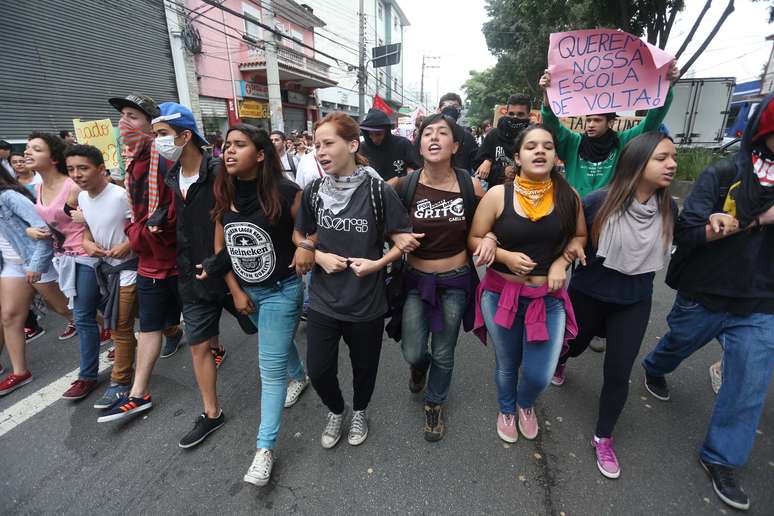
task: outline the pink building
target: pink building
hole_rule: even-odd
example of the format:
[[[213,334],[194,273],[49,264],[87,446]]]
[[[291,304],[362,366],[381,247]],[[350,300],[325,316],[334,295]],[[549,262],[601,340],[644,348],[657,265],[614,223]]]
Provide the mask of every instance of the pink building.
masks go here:
[[[223,7],[247,16],[250,21],[198,0],[187,0],[188,18],[198,32],[201,42],[201,51],[193,56],[199,93],[199,101],[204,129],[207,134],[224,133],[229,123],[239,120],[268,129],[272,128],[269,115],[265,57],[262,43],[272,35],[252,20],[265,24],[267,12],[259,0],[224,0]],[[313,14],[312,10],[291,0],[273,0],[274,25],[283,35],[277,46],[284,123],[286,132],[307,130],[320,117],[314,93],[315,89],[336,86],[329,74],[329,65],[315,58],[315,51],[288,38],[294,38],[314,48],[314,27],[324,27],[324,22]]]

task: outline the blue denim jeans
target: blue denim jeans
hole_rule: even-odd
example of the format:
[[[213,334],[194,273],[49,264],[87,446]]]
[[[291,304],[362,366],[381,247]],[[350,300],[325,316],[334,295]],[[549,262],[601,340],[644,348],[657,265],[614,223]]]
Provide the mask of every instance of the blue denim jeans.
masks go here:
[[[80,369],[79,378],[86,380],[97,380],[98,374],[100,338],[98,324],[96,318],[101,298],[94,268],[87,265],[76,263],[76,295],[74,299],[74,306],[73,315],[80,343]]]
[[[270,286],[245,287],[245,291],[256,307],[256,312],[250,316],[258,329],[259,347],[259,364],[261,380],[261,419],[257,437],[256,448],[274,449],[279,429],[287,388],[288,376],[297,380],[305,379],[305,372],[294,341],[303,299],[303,283],[298,277],[293,276]]]
[[[545,296],[546,314],[546,321],[549,337],[549,341],[529,343],[526,339],[526,329],[524,323],[524,317],[530,300],[523,296],[519,298],[517,314],[510,329],[502,327],[493,321],[497,310],[500,294],[485,290],[481,297],[481,309],[488,333],[492,340],[496,355],[495,381],[497,388],[500,412],[513,415],[516,411],[516,404],[522,408],[532,408],[538,396],[548,387],[562,348],[565,331],[566,314],[562,300],[551,296]]]
[[[647,373],[654,376],[663,376],[675,370],[683,360],[715,338],[720,341],[723,349],[723,382],[716,399],[707,434],[700,453],[702,458],[709,462],[738,468],[747,461],[755,439],[755,434],[774,367],[774,314],[755,313],[744,316],[709,310],[699,303],[691,301],[678,293],[671,311],[667,318],[670,331],[662,337],[656,347],[642,362]]]
[[[430,344],[430,352],[428,352],[428,339],[431,334],[429,326],[429,312],[420,297],[418,290],[414,289],[408,292],[403,309],[402,324],[401,347],[404,359],[414,368],[424,371],[429,369],[425,401],[429,403],[439,404],[446,403],[454,364],[454,355],[461,323],[466,307],[466,292],[461,289],[445,289],[438,291],[443,314],[444,329],[440,332],[433,332]]]

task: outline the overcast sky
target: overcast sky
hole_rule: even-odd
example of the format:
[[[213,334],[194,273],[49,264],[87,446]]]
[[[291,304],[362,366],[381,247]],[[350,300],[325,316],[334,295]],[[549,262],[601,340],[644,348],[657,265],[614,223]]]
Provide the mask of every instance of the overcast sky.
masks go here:
[[[487,18],[484,0],[402,0],[400,4],[411,24],[405,35],[404,68],[404,83],[409,90],[419,90],[423,55],[441,57],[437,62],[441,68],[425,70],[425,90],[430,92],[431,104],[445,91],[460,91],[462,83],[468,78],[470,70],[482,70],[496,63],[496,59],[488,52],[481,28]],[[760,74],[771,52],[772,43],[765,40],[766,36],[774,33],[774,24],[768,25],[768,2],[753,3],[748,0],[735,1],[736,8],[702,56],[693,66],[689,76],[702,77],[736,77],[738,82],[754,79]],[[666,51],[676,52],[704,4],[705,0],[686,0],[686,9],[678,16]],[[723,11],[727,2],[723,0],[716,0],[680,62],[685,62],[701,43]]]

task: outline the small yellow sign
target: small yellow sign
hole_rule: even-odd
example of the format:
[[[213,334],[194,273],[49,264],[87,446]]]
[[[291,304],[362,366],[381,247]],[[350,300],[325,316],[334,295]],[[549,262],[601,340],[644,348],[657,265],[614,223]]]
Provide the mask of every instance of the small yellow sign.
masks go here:
[[[84,122],[79,119],[73,119],[73,124],[78,143],[91,145],[99,148],[103,155],[107,169],[116,169],[120,167],[119,162],[120,151],[118,148],[112,123],[110,119],[104,119]]]
[[[240,118],[251,118],[266,119],[270,118],[270,112],[268,104],[249,99],[239,101],[239,109],[238,113]]]

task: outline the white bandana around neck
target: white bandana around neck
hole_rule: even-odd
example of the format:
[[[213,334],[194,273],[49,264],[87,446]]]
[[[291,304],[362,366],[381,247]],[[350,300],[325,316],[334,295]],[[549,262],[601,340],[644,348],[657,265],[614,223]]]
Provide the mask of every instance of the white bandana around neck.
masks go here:
[[[323,177],[318,194],[322,203],[323,209],[330,210],[333,215],[336,215],[346,208],[350,201],[355,191],[367,178],[372,177],[381,181],[382,179],[373,168],[366,166],[358,166],[354,173],[349,176],[338,176],[331,174],[327,174]]]

